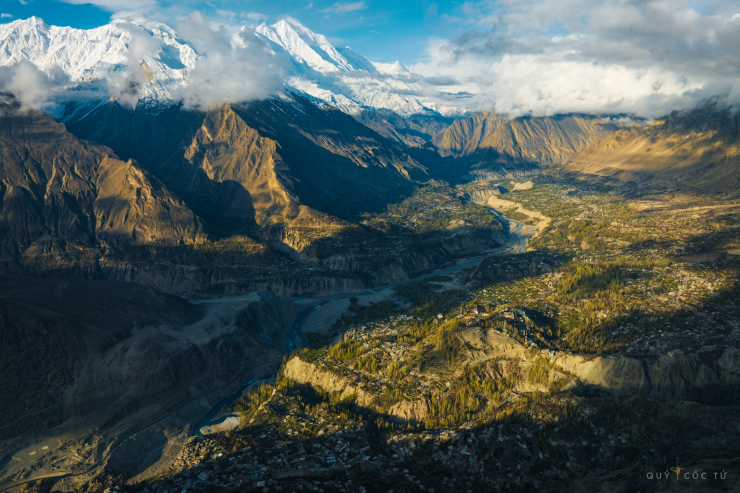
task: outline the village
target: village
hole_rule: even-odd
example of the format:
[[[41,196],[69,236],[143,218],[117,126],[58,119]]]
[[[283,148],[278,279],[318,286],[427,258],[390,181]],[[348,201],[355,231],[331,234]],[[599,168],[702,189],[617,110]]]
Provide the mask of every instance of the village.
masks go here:
[[[107,486],[138,493],[171,493],[235,491],[401,492],[414,491],[555,491],[563,481],[588,481],[583,478],[633,470],[637,464],[666,462],[665,452],[678,446],[696,451],[728,446],[722,430],[735,429],[740,419],[697,403],[687,407],[638,398],[607,395],[596,390],[566,391],[555,385],[548,392],[521,392],[512,374],[493,378],[464,354],[474,349],[444,334],[466,331],[499,333],[532,352],[532,368],[516,377],[535,387],[546,381],[533,367],[547,368],[559,354],[628,356],[648,362],[667,355],[717,353],[740,344],[740,317],[734,296],[740,271],[736,255],[705,253],[712,244],[696,238],[707,218],[683,217],[670,232],[660,229],[661,242],[653,240],[652,232],[663,219],[635,212],[609,194],[592,188],[550,183],[511,193],[513,199],[554,216],[551,225],[532,240],[524,255],[492,256],[467,269],[397,286],[385,301],[363,305],[355,298],[348,313],[335,323],[333,338],[308,338],[317,342],[293,355],[375,396],[372,409],[318,388],[279,377],[274,385],[250,391],[249,406],[240,407],[242,424],[232,431],[193,437],[168,472],[143,484],[122,485],[109,478]],[[397,235],[397,248],[403,248],[407,232],[441,231],[433,216],[389,212],[369,219],[373,226]],[[427,420],[405,421],[388,413],[401,400],[433,403]],[[419,195],[449,214],[460,214],[460,206],[434,194],[433,188]],[[618,482],[628,492],[644,487],[626,472]],[[423,199],[407,201],[403,207],[423,207]],[[696,416],[702,416],[703,426],[696,428]]]
[[[629,468],[636,462],[659,462],[672,439],[657,431],[659,424],[652,420],[643,420],[633,413],[650,409],[657,417],[668,416],[688,448],[726,443],[726,436],[712,432],[700,445],[695,441],[696,429],[690,418],[702,411],[715,426],[736,426],[703,406],[676,415],[672,407],[653,403],[604,398],[577,398],[564,408],[546,402],[524,401],[503,421],[468,421],[457,426],[434,430],[414,429],[398,424],[381,430],[367,415],[355,414],[346,406],[316,406],[295,414],[298,424],[284,425],[285,411],[301,403],[301,398],[278,391],[260,412],[259,419],[230,432],[191,438],[175,462],[163,476],[137,484],[122,484],[111,476],[92,486],[89,491],[153,493],[240,491],[269,492],[273,491],[360,492],[462,491],[471,492],[500,491],[557,491],[558,485],[582,476]],[[620,413],[625,416],[613,430],[610,426]],[[621,483],[636,485],[629,475]],[[323,418],[319,433],[312,431]],[[653,444],[649,449],[644,447],[646,441]]]

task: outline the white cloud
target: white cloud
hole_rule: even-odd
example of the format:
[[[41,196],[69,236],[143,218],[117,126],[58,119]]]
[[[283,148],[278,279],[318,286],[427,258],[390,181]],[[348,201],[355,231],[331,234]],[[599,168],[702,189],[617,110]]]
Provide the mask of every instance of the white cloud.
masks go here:
[[[177,30],[182,39],[190,43],[200,55],[193,70],[189,71],[187,83],[174,92],[175,98],[183,101],[186,106],[205,108],[229,102],[243,102],[256,99],[263,99],[283,89],[283,71],[276,58],[262,41],[255,36],[253,29],[245,27],[235,31],[225,26],[215,30],[210,26],[209,21],[198,12],[196,12],[177,25]]]
[[[43,72],[30,62],[24,60],[8,67],[0,67],[0,93],[4,92],[13,94],[25,109],[31,108],[43,110],[47,108],[50,97],[54,91],[54,82]]]
[[[1,19],[6,19],[13,18],[13,15],[11,14],[5,13],[1,13],[0,16]]]
[[[126,66],[124,71],[110,74],[107,79],[108,90],[111,96],[126,105],[133,107],[138,103],[138,90],[147,83],[148,74],[144,64],[147,57],[151,59],[157,55],[162,47],[162,41],[134,24],[122,23],[118,26],[127,32],[129,37]]]
[[[429,45],[427,61],[409,68],[430,76],[454,76],[461,84],[447,89],[475,93],[475,105],[480,109],[490,108],[515,113],[549,114],[567,112],[630,112],[649,117],[692,106],[702,99],[717,93],[729,94],[728,103],[740,102],[740,59],[736,56],[740,42],[740,26],[732,18],[740,2],[734,0],[723,3],[697,2],[690,3],[686,0],[624,0],[609,2],[598,0],[503,0],[468,2],[460,9],[462,25],[478,26],[451,40],[433,40]]]
[[[90,4],[95,5],[111,12],[116,12],[116,13],[124,11],[130,12],[137,11],[143,11],[157,7],[158,5],[157,0],[60,0],[66,3],[75,4],[73,5]],[[26,4],[24,0],[20,2]]]
[[[343,14],[355,11],[362,10],[366,9],[367,7],[364,1],[358,2],[339,2],[335,3],[329,7],[320,11],[321,13],[332,14]]]
[[[218,16],[228,19],[232,22],[236,17],[236,13],[231,11],[218,9],[216,12],[217,12]]]
[[[179,38],[187,42],[199,56],[189,63],[187,72],[183,71],[184,79],[180,84],[177,77],[167,88],[174,101],[182,101],[187,107],[207,108],[222,103],[237,103],[266,98],[284,88],[284,69],[276,55],[271,52],[265,42],[256,36],[254,30],[247,27],[237,28],[214,24],[196,11],[177,25]],[[29,61],[22,61],[6,67],[0,67],[0,92],[13,93],[23,106],[53,112],[59,103],[71,100],[101,99],[112,98],[127,106],[136,106],[147,85],[161,83],[161,64],[163,49],[172,51],[172,47],[164,46],[164,40],[132,23],[117,21],[115,26],[122,31],[120,38],[125,44],[125,60],[100,79],[81,83],[79,79],[71,80],[59,67],[42,71]]]
[[[260,13],[254,12],[243,12],[239,15],[244,18],[245,18],[254,22],[263,22],[267,20],[268,16]]]

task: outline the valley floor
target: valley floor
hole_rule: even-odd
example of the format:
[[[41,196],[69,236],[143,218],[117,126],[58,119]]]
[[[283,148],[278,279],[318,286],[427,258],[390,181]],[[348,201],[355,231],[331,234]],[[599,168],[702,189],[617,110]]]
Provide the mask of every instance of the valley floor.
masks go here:
[[[139,493],[182,491],[607,491],[732,491],[740,486],[740,414],[740,257],[740,203],[676,196],[631,196],[629,192],[562,180],[546,171],[527,184],[474,182],[455,187],[452,194],[488,207],[512,233],[507,244],[475,257],[457,258],[408,280],[327,296],[291,298],[297,310],[281,344],[289,352],[272,384],[251,388],[228,409],[242,418],[233,430],[188,439],[174,461],[135,480],[112,467],[82,487],[91,493],[110,488]],[[430,215],[408,224],[409,211],[424,207],[410,198],[401,209],[365,219],[375,228],[420,230],[436,226]],[[208,306],[253,301],[252,294],[195,301]],[[447,230],[463,234],[473,221],[484,221],[476,209]],[[446,206],[438,189],[429,189],[424,194]],[[509,185],[504,197],[498,185]]]

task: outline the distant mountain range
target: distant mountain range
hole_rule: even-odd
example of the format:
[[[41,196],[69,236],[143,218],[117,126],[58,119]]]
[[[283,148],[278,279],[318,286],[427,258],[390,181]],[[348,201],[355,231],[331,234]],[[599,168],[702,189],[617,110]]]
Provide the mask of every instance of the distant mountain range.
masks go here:
[[[77,89],[103,92],[113,79],[130,71],[132,65],[140,65],[145,71],[145,80],[134,87],[124,88],[140,99],[140,104],[151,105],[172,103],[176,89],[186,83],[200,56],[175,30],[164,24],[141,18],[117,19],[102,27],[86,30],[52,26],[37,17],[0,25],[0,65],[11,65],[22,60],[30,61],[48,75],[68,77],[68,85]],[[428,115],[458,116],[467,113],[464,109],[439,106],[427,98],[408,95],[422,92],[421,76],[412,73],[398,62],[390,64],[375,63],[345,47],[336,49],[323,35],[314,33],[294,19],[287,19],[270,26],[262,23],[253,33],[264,41],[283,62],[282,66],[286,73],[286,91],[297,91],[354,115],[365,109],[386,109],[403,116]],[[144,50],[147,39],[159,43],[158,49]]]
[[[19,113],[14,97],[0,94],[3,156],[0,180],[0,255],[6,260],[68,252],[82,245],[197,244],[201,238],[247,234],[265,244],[290,251],[306,247],[296,229],[335,230],[342,221],[355,221],[362,213],[379,210],[411,193],[415,187],[437,180],[497,179],[513,171],[565,163],[563,171],[615,183],[637,183],[655,188],[680,187],[731,194],[738,190],[738,116],[713,104],[693,112],[671,115],[651,125],[616,123],[613,118],[592,115],[510,116],[492,111],[456,114],[409,95],[420,88],[418,77],[399,64],[376,64],[346,48],[336,48],[324,37],[289,19],[250,32],[286,61],[286,90],[261,100],[190,109],[173,99],[201,56],[170,27],[143,19],[117,20],[91,31],[49,26],[37,17],[0,25],[0,66],[26,61],[77,90],[81,98],[63,103],[52,118],[35,112]],[[147,78],[123,88],[139,101],[132,106],[108,96],[108,87],[132,65],[146,68]],[[142,52],[140,36],[158,40],[155,52]]]

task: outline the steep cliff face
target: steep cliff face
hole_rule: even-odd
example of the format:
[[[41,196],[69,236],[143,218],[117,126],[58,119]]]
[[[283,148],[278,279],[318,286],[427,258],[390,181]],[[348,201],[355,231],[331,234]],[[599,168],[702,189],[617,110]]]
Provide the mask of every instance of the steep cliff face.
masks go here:
[[[386,202],[409,190],[417,181],[428,179],[428,171],[397,144],[383,137],[340,111],[295,96],[273,98],[240,106],[226,105],[203,113],[172,106],[155,114],[141,107],[131,111],[114,103],[69,107],[61,119],[74,135],[109,146],[120,156],[136,159],[183,199],[195,212],[213,222],[230,222],[237,228],[288,223],[298,216],[300,206],[336,216],[383,207]]]
[[[354,212],[382,209],[388,201],[409,190],[415,183],[429,179],[427,169],[407,154],[404,148],[378,134],[349,116],[331,107],[321,107],[297,95],[290,99],[271,100],[242,107],[235,107],[235,111],[250,127],[258,129],[261,134],[277,142],[280,154],[286,167],[282,175],[285,185],[302,204],[318,211],[341,217]]]
[[[638,395],[662,401],[695,401],[710,404],[737,403],[737,391],[740,387],[740,349],[729,347],[713,346],[704,348],[694,355],[674,352],[661,356],[654,361],[648,361],[625,357],[572,355],[559,352],[549,358],[554,368],[559,368],[565,371],[559,378],[577,378],[572,383],[618,394]],[[492,330],[477,330],[467,329],[460,332],[459,336],[470,348],[467,364],[474,365],[497,359],[526,364],[532,358],[527,349],[516,340]]]
[[[479,161],[511,163],[553,163],[564,162],[588,144],[602,138],[618,129],[614,124],[607,123],[596,117],[574,115],[550,117],[523,117],[513,118],[493,112],[475,113],[466,119],[456,121],[434,140],[442,156],[468,156],[467,160],[474,164]]]
[[[506,115],[499,114],[493,111],[473,113],[470,117],[464,119],[458,120],[451,124],[449,128],[435,137],[434,142],[443,156],[458,156],[470,154],[479,148],[484,141],[495,132],[498,127],[509,119]]]
[[[559,354],[554,359],[555,363],[575,375],[587,385],[617,393],[636,394],[663,401],[694,401],[712,404],[733,402],[737,400],[736,393],[740,386],[740,349],[715,346],[704,348],[696,354],[686,354],[676,351],[660,357],[654,361],[644,362],[632,358],[600,357],[592,358]]]
[[[202,237],[202,225],[194,214],[156,179],[131,162],[119,161],[109,149],[81,141],[67,132],[64,126],[39,113],[33,112],[20,113],[12,104],[5,104],[0,110],[0,257],[9,260],[51,250],[100,245],[117,246],[127,244],[168,244],[197,243]]]
[[[305,362],[298,357],[293,357],[284,365],[283,370],[284,376],[298,382],[317,386],[330,393],[337,393],[342,400],[356,394],[356,402],[358,405],[366,407],[371,406],[375,397],[372,393],[365,391],[349,379],[339,376],[329,371],[323,370],[312,363]]]
[[[377,395],[371,392],[366,391],[349,379],[320,368],[314,364],[305,362],[298,357],[293,357],[282,367],[283,375],[288,378],[297,382],[319,387],[325,391],[338,395],[340,399],[353,398],[355,403],[360,406],[371,409],[379,408],[376,402]],[[429,403],[424,399],[410,401],[405,399],[390,407],[388,415],[403,421],[423,421],[427,417],[429,410]]]
[[[249,126],[235,113],[230,105],[224,105],[205,114],[201,125],[191,139],[186,139],[173,160],[153,167],[173,188],[181,196],[209,216],[236,217],[253,220],[258,224],[269,224],[292,219],[298,214],[298,202],[287,192],[279,175],[285,168],[274,141],[260,136],[258,132]]]
[[[732,197],[740,196],[740,114],[733,115],[730,109],[720,110],[711,105],[682,114],[675,113],[646,127],[633,127],[621,130],[583,149],[564,166],[566,170],[587,178],[603,180],[613,184],[629,183],[644,188],[696,190],[709,193],[717,193]]]

